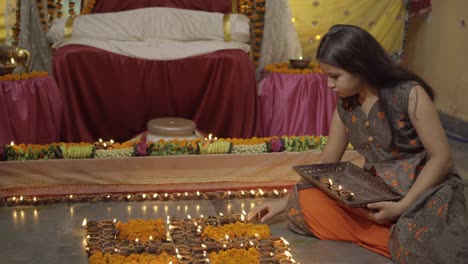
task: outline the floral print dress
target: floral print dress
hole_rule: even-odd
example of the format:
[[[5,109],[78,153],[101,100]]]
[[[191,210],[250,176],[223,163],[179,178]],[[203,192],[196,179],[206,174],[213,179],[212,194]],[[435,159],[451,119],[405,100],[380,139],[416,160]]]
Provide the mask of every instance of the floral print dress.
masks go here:
[[[364,169],[370,173],[380,178],[395,192],[404,196],[414,183],[427,160],[427,154],[409,118],[408,111],[408,100],[411,89],[419,83],[413,82],[403,82],[392,89],[393,95],[389,100],[393,123],[391,130],[380,105],[377,101],[370,110],[367,116],[360,107],[355,96],[340,99],[337,104],[338,113],[346,128],[350,142],[360,154],[365,157]],[[389,242],[389,249],[393,259],[397,263],[468,263],[468,233],[466,225],[467,220],[462,180],[453,168],[443,183],[426,191],[399,219],[392,227]],[[301,218],[290,214],[292,206],[298,208],[297,192],[290,198],[288,214],[296,229],[300,228],[306,233],[305,226]]]

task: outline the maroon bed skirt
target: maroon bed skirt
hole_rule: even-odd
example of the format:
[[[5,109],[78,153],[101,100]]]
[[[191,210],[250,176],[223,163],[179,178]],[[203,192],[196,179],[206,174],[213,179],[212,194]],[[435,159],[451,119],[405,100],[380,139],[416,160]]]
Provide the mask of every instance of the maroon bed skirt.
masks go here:
[[[171,61],[158,61],[132,58],[87,46],[71,45],[56,49],[53,58],[53,72],[59,86],[64,108],[62,138],[69,142],[93,142],[99,138],[125,141],[145,130],[147,121],[160,117],[179,117],[193,120],[200,131],[220,137],[240,137],[247,138],[255,135],[258,106],[254,66],[246,53],[240,50],[227,50]]]

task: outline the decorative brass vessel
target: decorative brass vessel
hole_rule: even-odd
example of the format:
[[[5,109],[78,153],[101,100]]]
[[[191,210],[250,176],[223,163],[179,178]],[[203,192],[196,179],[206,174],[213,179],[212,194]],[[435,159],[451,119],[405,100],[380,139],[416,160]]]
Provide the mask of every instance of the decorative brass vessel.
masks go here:
[[[6,44],[0,44],[0,75],[4,75],[10,73],[19,65],[23,66],[26,72],[29,73],[30,61],[30,52],[27,50],[19,47],[4,45]]]

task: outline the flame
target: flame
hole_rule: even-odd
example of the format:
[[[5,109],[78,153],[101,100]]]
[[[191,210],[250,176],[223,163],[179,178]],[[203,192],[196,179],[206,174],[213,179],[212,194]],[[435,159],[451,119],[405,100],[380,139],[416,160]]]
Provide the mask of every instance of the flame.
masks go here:
[[[85,217],[82,223],[82,226],[86,226],[87,224],[87,220]]]
[[[263,196],[264,195],[264,191],[262,189],[258,189],[260,195]]]

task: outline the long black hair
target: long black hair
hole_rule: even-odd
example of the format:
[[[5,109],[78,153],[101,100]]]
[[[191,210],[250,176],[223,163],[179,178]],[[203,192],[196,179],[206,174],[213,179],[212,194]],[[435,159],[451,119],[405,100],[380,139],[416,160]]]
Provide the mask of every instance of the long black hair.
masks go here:
[[[432,87],[425,81],[421,77],[402,67],[392,60],[385,50],[371,34],[364,30],[356,26],[348,25],[333,25],[322,39],[318,48],[316,57],[318,61],[338,67],[348,72],[361,78],[377,89],[380,98],[379,103],[387,113],[391,112],[391,106],[387,103],[393,94],[391,89],[399,83],[407,81],[416,81],[423,87],[431,99],[434,100],[434,93]],[[389,125],[392,120],[388,119]]]

